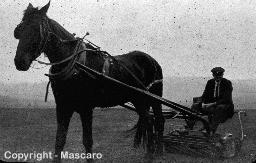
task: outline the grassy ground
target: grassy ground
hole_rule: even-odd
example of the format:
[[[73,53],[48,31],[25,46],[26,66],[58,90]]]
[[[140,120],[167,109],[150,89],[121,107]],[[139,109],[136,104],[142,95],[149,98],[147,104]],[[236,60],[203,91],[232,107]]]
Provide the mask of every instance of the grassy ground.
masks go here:
[[[0,109],[0,159],[4,161],[4,155],[5,151],[28,153],[47,151],[45,152],[54,151],[56,124],[55,109]],[[93,133],[94,141],[94,152],[99,152],[103,154],[103,158],[95,162],[131,162],[135,163],[144,161],[143,157],[144,153],[143,149],[135,149],[132,147],[133,141],[133,137],[126,137],[125,131],[133,126],[137,120],[137,116],[130,111],[122,109],[96,109],[94,112]],[[249,163],[256,159],[256,128],[255,124],[256,120],[256,110],[247,110],[247,117],[243,120],[247,137],[243,143],[242,149],[238,156],[225,160],[220,160],[187,156],[185,155],[170,153],[165,152],[163,157],[159,160],[155,160],[154,162],[170,163],[174,162],[191,163],[205,162],[244,163]],[[65,151],[74,152],[84,152],[82,144],[82,138],[81,123],[78,115],[74,114],[72,118],[65,148]],[[232,132],[235,136],[239,137],[239,127],[237,121],[237,116],[232,119],[234,120],[230,120],[219,128],[219,133]],[[175,126],[184,123],[178,120],[168,120],[165,127],[167,132]],[[80,162],[83,160],[66,160],[62,162]],[[40,162],[49,162],[51,161],[46,159]],[[29,161],[34,162],[34,160]]]

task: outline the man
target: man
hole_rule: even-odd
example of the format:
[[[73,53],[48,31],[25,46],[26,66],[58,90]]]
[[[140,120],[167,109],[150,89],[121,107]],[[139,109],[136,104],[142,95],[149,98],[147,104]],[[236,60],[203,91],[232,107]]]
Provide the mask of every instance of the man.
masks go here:
[[[209,120],[211,128],[214,134],[217,129],[217,128],[220,123],[224,123],[228,118],[232,118],[232,117],[234,113],[234,107],[232,99],[232,91],[233,89],[231,81],[227,80],[228,79],[223,78],[223,75],[225,70],[220,67],[216,67],[211,70],[213,77],[213,79],[208,80],[204,91],[202,97],[202,105],[201,112],[208,115]]]

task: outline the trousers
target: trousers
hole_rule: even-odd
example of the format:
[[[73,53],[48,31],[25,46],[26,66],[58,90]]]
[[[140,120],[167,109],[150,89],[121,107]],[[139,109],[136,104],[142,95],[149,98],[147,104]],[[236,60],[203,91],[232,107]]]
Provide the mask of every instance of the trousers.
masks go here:
[[[200,112],[208,116],[208,118],[211,130],[212,130],[214,134],[219,124],[222,123],[226,122],[228,119],[233,117],[234,111],[234,105],[232,104],[220,104],[205,108],[200,107],[202,106],[200,105],[192,105],[191,109],[195,111]],[[187,124],[188,128],[192,129],[195,123],[194,119],[187,122]]]

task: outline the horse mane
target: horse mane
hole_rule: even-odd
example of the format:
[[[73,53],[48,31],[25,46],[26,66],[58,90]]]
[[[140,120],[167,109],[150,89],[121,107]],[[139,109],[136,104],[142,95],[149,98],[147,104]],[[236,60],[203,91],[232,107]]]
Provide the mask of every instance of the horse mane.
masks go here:
[[[69,32],[57,22],[55,20],[48,18],[49,21],[48,22],[50,26],[52,31],[57,35],[63,39],[66,40],[75,40],[75,39],[74,35]]]
[[[85,43],[87,48],[94,50],[97,50],[97,48],[90,43]]]

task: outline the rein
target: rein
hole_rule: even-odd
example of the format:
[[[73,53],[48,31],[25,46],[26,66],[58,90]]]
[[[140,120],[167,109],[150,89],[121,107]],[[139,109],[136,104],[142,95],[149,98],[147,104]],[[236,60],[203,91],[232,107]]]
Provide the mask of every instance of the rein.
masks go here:
[[[70,60],[75,56],[78,55],[83,52],[87,50],[91,50],[89,49],[84,49],[84,50],[79,52],[77,55],[76,51],[77,53],[77,50],[81,44],[82,40],[88,35],[89,35],[88,31],[83,37],[84,38],[77,38],[80,40],[76,46],[76,47],[73,54],[66,58],[58,62],[51,63],[49,62],[45,62],[35,59],[35,61],[36,61],[40,64],[49,65],[47,66],[52,66],[59,65],[66,62]],[[56,35],[55,33],[47,31],[47,35],[46,40],[43,47],[42,48],[39,53],[41,54],[45,48],[48,41],[48,38],[50,34],[52,34]],[[43,35],[43,30],[42,30],[43,28],[41,24],[40,27],[40,32],[41,38],[45,37]],[[49,25],[47,20],[47,25],[49,29]],[[43,39],[42,39],[40,43],[41,45],[41,43]]]
[[[76,50],[77,50],[81,43],[79,41],[78,43],[75,49],[76,49],[74,52],[73,54],[66,58],[58,62],[50,63],[51,62],[47,63],[49,62],[45,62],[35,59],[35,61],[36,61],[40,64],[49,65],[47,66],[52,66],[59,65],[66,62],[70,60],[75,56],[78,54],[79,54],[82,52],[76,53]],[[78,45],[79,43],[79,46]]]

